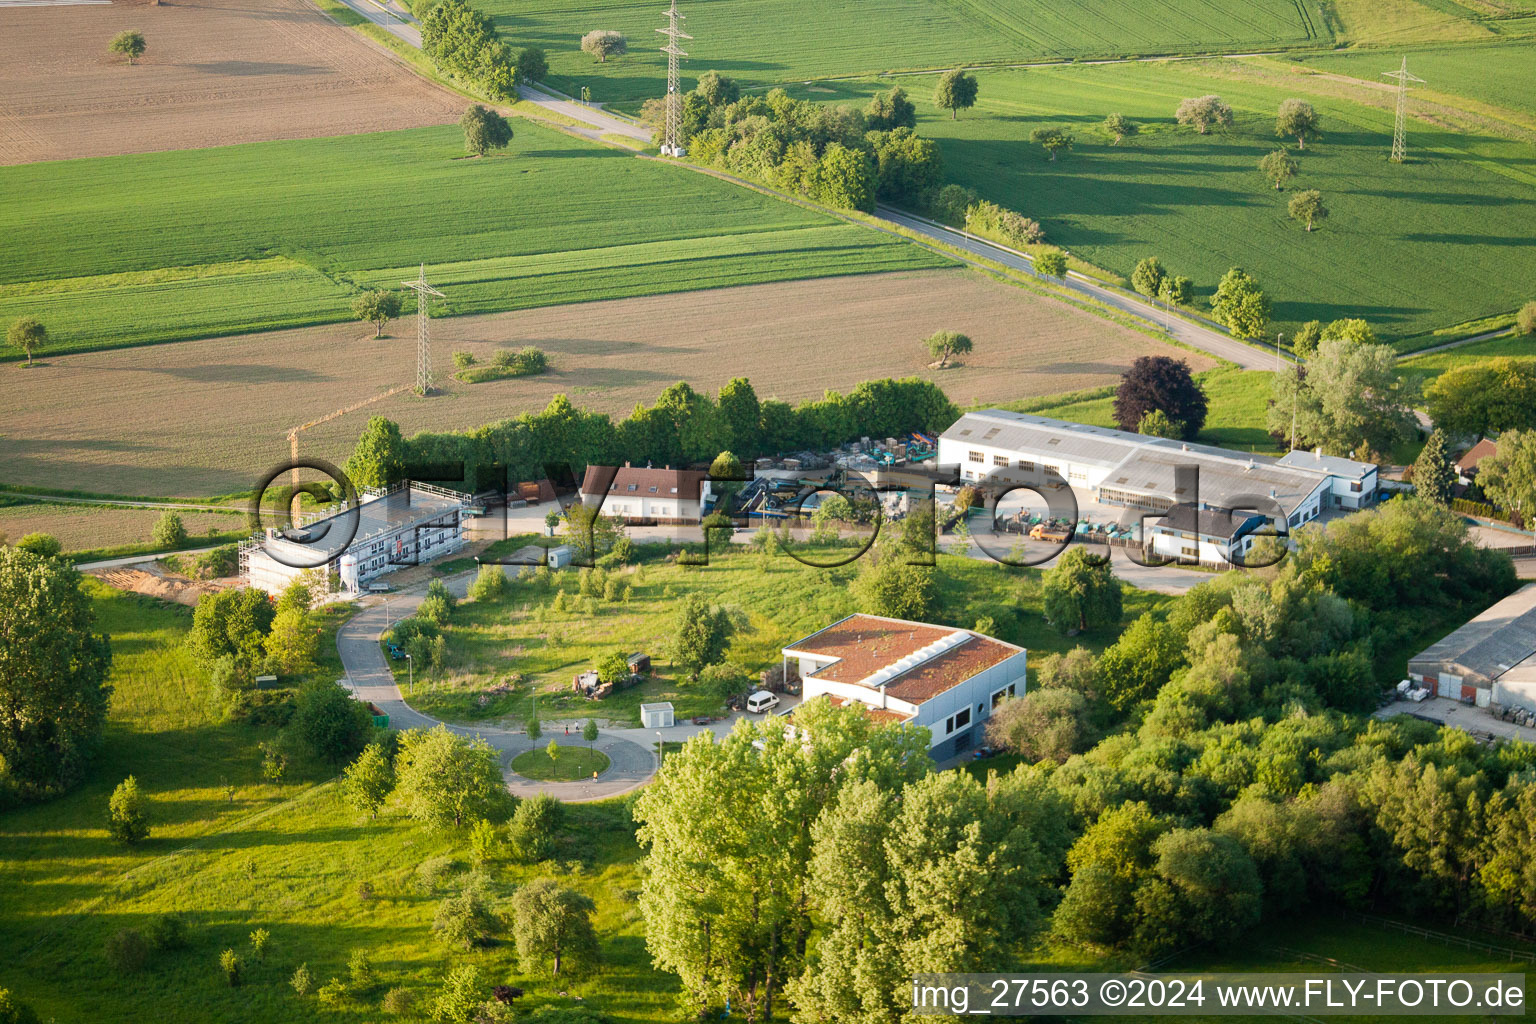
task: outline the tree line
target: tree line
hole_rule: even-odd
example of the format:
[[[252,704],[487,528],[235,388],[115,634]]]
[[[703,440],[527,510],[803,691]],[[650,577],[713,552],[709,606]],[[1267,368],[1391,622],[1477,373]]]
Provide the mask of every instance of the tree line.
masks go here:
[[[499,37],[492,20],[462,0],[443,0],[434,4],[421,20],[422,51],[439,71],[477,88],[493,99],[516,99],[518,84],[542,79],[548,72],[547,56],[538,47],[527,47],[517,51]]]

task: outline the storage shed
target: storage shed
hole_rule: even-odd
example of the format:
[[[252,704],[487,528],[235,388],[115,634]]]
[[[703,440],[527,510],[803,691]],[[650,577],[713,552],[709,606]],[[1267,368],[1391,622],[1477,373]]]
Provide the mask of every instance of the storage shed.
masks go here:
[[[570,565],[572,558],[571,548],[567,545],[561,545],[548,549],[548,566],[552,569],[559,569]]]
[[[1536,584],[1530,584],[1491,607],[1409,661],[1409,676],[1431,688],[1436,695],[1486,707],[1490,702],[1536,710]]]
[[[670,728],[675,724],[673,705],[669,702],[642,704],[640,709],[643,728],[650,729]]]

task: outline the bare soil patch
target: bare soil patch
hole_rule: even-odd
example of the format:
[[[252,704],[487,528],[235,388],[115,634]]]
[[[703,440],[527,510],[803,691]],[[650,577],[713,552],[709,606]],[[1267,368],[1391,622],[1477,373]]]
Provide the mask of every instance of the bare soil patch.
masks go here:
[[[109,5],[0,7],[0,164],[226,145],[253,141],[338,135],[448,123],[460,114],[465,101],[421,79],[384,48],[327,18],[308,0],[169,0],[161,5],[115,0]],[[106,52],[111,37],[128,28],[142,31],[149,46],[136,66]]]
[[[558,392],[585,407],[622,416],[678,379],[712,392],[734,376],[747,376],[760,396],[797,401],[874,378],[916,375],[937,381],[957,404],[989,403],[1108,385],[1140,354],[1160,353],[1186,359],[1195,371],[1215,365],[1209,357],[1168,346],[1053,299],[959,270],[820,279],[590,303],[433,322],[434,362],[446,392],[424,399],[409,393],[392,395],[304,433],[300,451],[342,463],[369,415],[384,414],[412,432],[466,428],[542,408]],[[123,494],[223,494],[247,488],[288,457],[287,430],[414,379],[415,334],[409,319],[391,325],[392,336],[375,341],[368,325],[348,324],[55,357],[32,371],[0,365],[0,482]],[[488,362],[497,347],[544,348],[552,369],[544,374],[468,385],[450,379],[451,353],[463,349]],[[922,339],[942,328],[967,333],[976,345],[961,365],[931,371]]]

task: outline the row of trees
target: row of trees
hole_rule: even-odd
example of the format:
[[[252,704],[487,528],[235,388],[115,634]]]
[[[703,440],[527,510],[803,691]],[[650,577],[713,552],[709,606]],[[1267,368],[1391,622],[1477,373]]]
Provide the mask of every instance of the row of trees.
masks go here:
[[[937,386],[920,378],[884,379],[860,383],[846,394],[831,391],[795,406],[776,399],[760,399],[747,378],[734,378],[712,398],[682,381],[665,389],[652,407],[637,406],[627,418],[615,424],[608,415],[580,409],[558,394],[544,410],[460,433],[424,433],[404,441],[396,424],[380,416],[370,420],[345,467],[356,486],[382,486],[399,480],[407,464],[438,465],[460,462],[469,467],[505,466],[514,481],[542,478],[547,464],[568,465],[579,472],[587,464],[616,465],[629,461],[673,466],[706,462],[727,449],[745,461],[767,453],[826,448],[860,436],[900,436],[914,430],[944,430],[958,415],[954,406]],[[474,480],[462,482],[478,490]]]
[[[736,82],[710,71],[700,78],[698,86],[683,99],[682,139],[696,160],[747,175],[833,206],[873,211],[876,199],[910,202],[942,181],[942,163],[937,144],[915,135],[915,109],[900,87],[875,98],[864,112],[849,106],[832,107],[791,98],[782,88],[762,96],[742,97]],[[642,120],[660,130],[665,116],[663,101],[650,101],[642,111]]]
[[[547,57],[541,49],[529,47],[516,52],[500,38],[491,19],[477,11],[463,0],[441,0],[421,19],[422,50],[438,70],[480,90],[493,99],[515,99],[517,84],[542,79],[548,72]]]

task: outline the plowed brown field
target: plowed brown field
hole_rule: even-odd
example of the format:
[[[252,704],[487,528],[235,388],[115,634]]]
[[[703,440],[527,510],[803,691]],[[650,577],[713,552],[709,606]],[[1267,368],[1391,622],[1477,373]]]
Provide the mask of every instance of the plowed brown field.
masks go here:
[[[306,432],[300,452],[342,462],[369,414],[389,415],[406,433],[468,427],[543,407],[555,393],[567,393],[575,404],[620,415],[680,379],[712,392],[733,376],[748,376],[760,396],[796,401],[877,377],[917,375],[933,378],[959,404],[994,402],[1110,384],[1137,355],[1158,352],[1186,358],[1195,370],[1215,365],[1211,358],[1175,349],[1054,300],[958,270],[821,279],[591,303],[434,321],[432,332],[438,376],[448,378],[451,352],[465,349],[486,362],[496,347],[541,346],[553,369],[542,376],[466,385],[446,378],[445,393],[425,399],[404,392]],[[340,325],[56,357],[28,371],[21,363],[0,366],[0,482],[123,494],[217,494],[246,488],[287,456],[286,429],[414,379],[414,329],[410,319],[393,324],[392,337],[376,341],[366,326]],[[970,334],[977,349],[960,367],[931,371],[920,340],[942,328]]]
[[[135,0],[115,0],[109,5],[0,7],[0,164],[226,145],[251,141],[351,134],[452,122],[462,110],[465,101],[421,79],[383,48],[324,16],[309,0],[170,0],[157,6]],[[149,48],[136,67],[106,52],[110,38],[128,28],[142,31]]]

